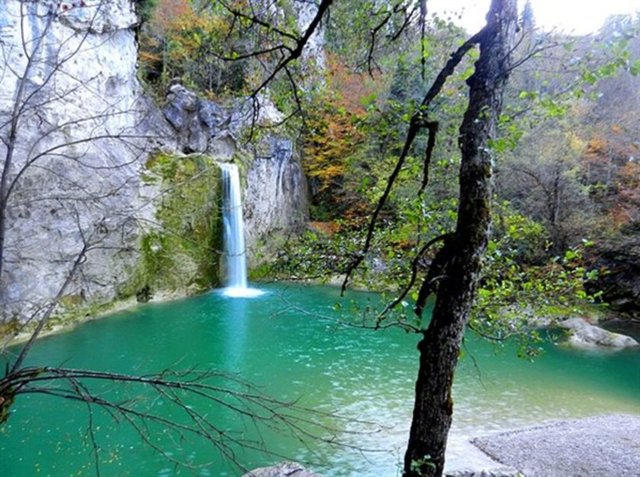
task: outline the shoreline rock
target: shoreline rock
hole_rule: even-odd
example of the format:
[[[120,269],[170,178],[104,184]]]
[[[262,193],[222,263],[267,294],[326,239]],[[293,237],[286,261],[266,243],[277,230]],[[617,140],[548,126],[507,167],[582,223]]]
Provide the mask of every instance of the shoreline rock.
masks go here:
[[[640,447],[640,415],[606,415],[580,419],[555,421],[539,425],[472,439],[473,444],[499,463],[512,467],[527,477],[547,477],[552,476],[575,477],[626,477],[639,475],[640,463],[640,455],[637,451]],[[483,474],[478,471],[477,476],[490,474]]]
[[[632,337],[617,333],[612,332],[591,324],[583,318],[575,317],[560,322],[556,325],[562,328],[571,331],[571,335],[567,341],[568,345],[579,348],[599,348],[620,349],[639,346],[639,343]]]
[[[50,328],[46,326],[39,334],[38,339],[44,338],[48,336],[66,333],[72,331],[77,327],[89,322],[106,318],[121,312],[133,312],[138,307],[147,303],[165,303],[190,297],[202,293],[206,293],[210,290],[205,290],[198,293],[189,293],[188,291],[172,290],[159,290],[145,303],[139,301],[133,296],[123,299],[117,300],[101,305],[99,311],[94,313],[79,313],[78,315],[68,318],[57,315],[52,315]],[[20,332],[12,336],[10,333],[5,335],[0,335],[0,342],[8,346],[18,345],[27,342],[31,337],[33,330],[29,330]]]

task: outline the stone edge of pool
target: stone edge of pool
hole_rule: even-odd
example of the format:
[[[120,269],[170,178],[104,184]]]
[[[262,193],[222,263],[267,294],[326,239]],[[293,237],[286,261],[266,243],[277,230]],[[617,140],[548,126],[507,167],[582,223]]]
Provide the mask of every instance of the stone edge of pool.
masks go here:
[[[445,472],[446,477],[602,477],[621,477],[640,476],[640,415],[614,414],[575,419],[549,421],[538,425],[525,427],[474,438],[469,441],[486,457],[480,469],[475,455],[476,464],[469,468],[452,469]],[[321,476],[293,462],[284,462],[270,467],[260,468],[248,473],[243,477],[282,477],[295,475],[301,477],[319,477]]]
[[[499,465],[507,466],[494,469],[455,471],[446,475],[458,477],[502,477],[518,475],[529,477],[573,476],[589,477],[603,476],[614,477],[640,476],[640,415],[614,414],[577,419],[549,421],[541,424],[471,439],[472,443]]]

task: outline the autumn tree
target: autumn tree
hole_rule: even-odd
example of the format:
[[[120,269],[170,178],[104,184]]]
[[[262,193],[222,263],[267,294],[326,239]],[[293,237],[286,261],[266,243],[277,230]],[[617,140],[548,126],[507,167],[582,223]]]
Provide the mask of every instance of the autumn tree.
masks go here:
[[[242,92],[250,73],[246,61],[227,63],[223,60],[225,55],[241,57],[250,43],[250,39],[246,38],[242,40],[231,32],[231,27],[215,5],[207,5],[199,8],[196,3],[185,0],[159,0],[148,19],[142,24],[140,38],[140,56],[143,76],[148,83],[156,87],[160,96],[164,94],[164,90],[172,80],[179,79],[188,86],[211,95],[218,95]]]
[[[574,246],[583,238],[588,237],[587,231],[595,225],[598,207],[591,197],[589,186],[582,181],[580,157],[583,148],[572,140],[571,135],[564,132],[568,129],[556,121],[547,121],[536,128],[527,136],[521,140],[512,157],[502,162],[497,180],[500,197],[509,200],[513,206],[522,213],[545,226],[549,233],[551,244],[548,251],[554,255],[562,255],[569,247]]]
[[[357,183],[362,177],[362,168],[353,167],[353,162],[358,160],[357,156],[362,152],[367,133],[365,126],[367,119],[367,98],[375,97],[380,88],[379,83],[364,73],[353,72],[334,54],[327,55],[325,78],[326,84],[315,93],[310,106],[305,110],[303,165],[306,174],[310,181],[312,198],[315,208],[311,215],[318,219],[350,218],[360,210],[362,199],[357,193]],[[359,174],[355,181],[350,172],[359,168]]]

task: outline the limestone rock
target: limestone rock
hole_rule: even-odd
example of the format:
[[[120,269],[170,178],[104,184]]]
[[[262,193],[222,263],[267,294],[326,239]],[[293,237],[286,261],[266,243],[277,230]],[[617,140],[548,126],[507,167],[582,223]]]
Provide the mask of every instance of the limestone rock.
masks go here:
[[[133,3],[129,0],[93,2],[50,0],[31,2],[6,0],[0,3],[0,48],[5,66],[0,92],[0,135],[5,142],[0,144],[0,157],[5,160],[11,117],[18,116],[19,126],[9,178],[17,178],[7,209],[8,220],[5,247],[5,265],[1,287],[2,319],[25,316],[56,295],[84,243],[90,245],[79,271],[66,292],[65,300],[71,303],[114,298],[117,286],[136,257],[137,220],[146,213],[146,206],[140,199],[140,168],[144,162],[146,142],[137,139],[141,134],[139,127],[149,112],[136,76],[137,48],[134,29],[137,24]],[[30,52],[31,63],[23,52],[25,48]]]
[[[247,175],[247,186],[244,196],[244,215],[247,232],[247,246],[250,251],[254,250],[261,239],[265,238],[275,233],[287,233],[301,231],[305,226],[308,215],[308,193],[306,180],[299,162],[295,159],[292,142],[287,139],[275,137],[267,138],[268,147],[264,154],[257,156],[253,161]]]
[[[559,322],[558,325],[562,328],[570,330],[572,333],[568,341],[570,345],[578,347],[594,347],[621,348],[637,346],[639,345],[636,340],[628,336],[608,331],[596,326],[592,325],[582,318],[575,317]]]
[[[200,116],[200,100],[197,95],[181,85],[177,84],[171,87],[167,97],[168,103],[163,110],[164,115],[169,122],[175,129],[179,142],[179,146],[184,153],[205,152],[208,144],[207,129]]]
[[[306,46],[302,53],[302,67],[307,70],[309,66],[316,66],[324,69],[326,64],[325,37],[325,29],[322,22],[310,37]],[[317,13],[318,9],[317,4],[310,2],[301,2],[297,7],[297,23],[301,32],[306,31]]]
[[[259,468],[246,473],[243,477],[322,477],[321,475],[307,470],[299,464],[294,462],[283,462],[275,466]]]
[[[137,77],[137,47],[135,33],[138,24],[134,0],[40,0],[36,1],[4,0],[0,2],[0,51],[6,64],[0,94],[0,157],[5,161],[13,114],[19,114],[15,151],[9,171],[9,180],[17,179],[8,204],[4,267],[0,282],[0,321],[16,318],[23,320],[57,295],[83,245],[90,245],[63,299],[63,305],[113,301],[120,286],[129,279],[139,258],[140,235],[157,224],[156,209],[160,198],[159,185],[143,180],[150,151],[206,153],[221,161],[237,160],[252,191],[245,194],[245,214],[253,216],[246,228],[254,244],[271,232],[297,228],[306,219],[306,183],[290,140],[270,133],[250,144],[245,141],[248,127],[278,123],[283,116],[265,97],[253,101],[243,98],[222,105],[201,98],[179,84],[171,87],[166,108],[161,110],[145,95]]]
[[[261,240],[274,233],[286,233],[300,231],[306,222],[308,213],[308,193],[306,180],[290,139],[271,133],[265,135],[247,144],[244,138],[248,130],[253,126],[275,124],[282,120],[282,114],[266,98],[260,98],[255,102],[240,99],[224,105],[201,98],[183,86],[176,84],[171,86],[163,112],[167,120],[173,127],[178,138],[179,147],[184,153],[198,152],[205,153],[220,161],[228,161],[241,156],[247,163],[248,169],[244,178],[246,185],[243,200],[243,211],[250,259]]]
[[[181,84],[175,84],[170,87],[167,97],[167,105],[162,109],[165,117],[175,130],[178,140],[178,147],[185,153],[207,153],[224,160],[230,159],[236,151],[246,146],[242,144],[243,140],[243,135],[251,126],[263,126],[277,123],[282,120],[282,115],[275,107],[272,102],[262,97],[253,101],[245,98],[240,98],[226,105],[219,104],[199,97]]]
[[[84,0],[45,0],[46,7],[57,15],[60,23],[74,30],[81,32],[85,31],[97,34],[102,34],[130,28],[138,24],[138,19],[134,6],[130,0],[115,0],[92,2]]]

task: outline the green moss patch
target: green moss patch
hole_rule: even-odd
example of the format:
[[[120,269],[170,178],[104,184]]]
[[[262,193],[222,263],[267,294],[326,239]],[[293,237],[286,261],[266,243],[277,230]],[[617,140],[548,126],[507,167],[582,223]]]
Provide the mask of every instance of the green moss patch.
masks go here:
[[[182,156],[160,153],[149,158],[143,180],[148,183],[160,184],[160,195],[157,201],[156,223],[140,238],[141,257],[129,282],[120,292],[121,297],[136,295],[139,301],[147,301],[156,290],[182,290],[188,293],[210,288],[218,283],[220,239],[220,177],[219,168],[211,157],[200,155]]]

